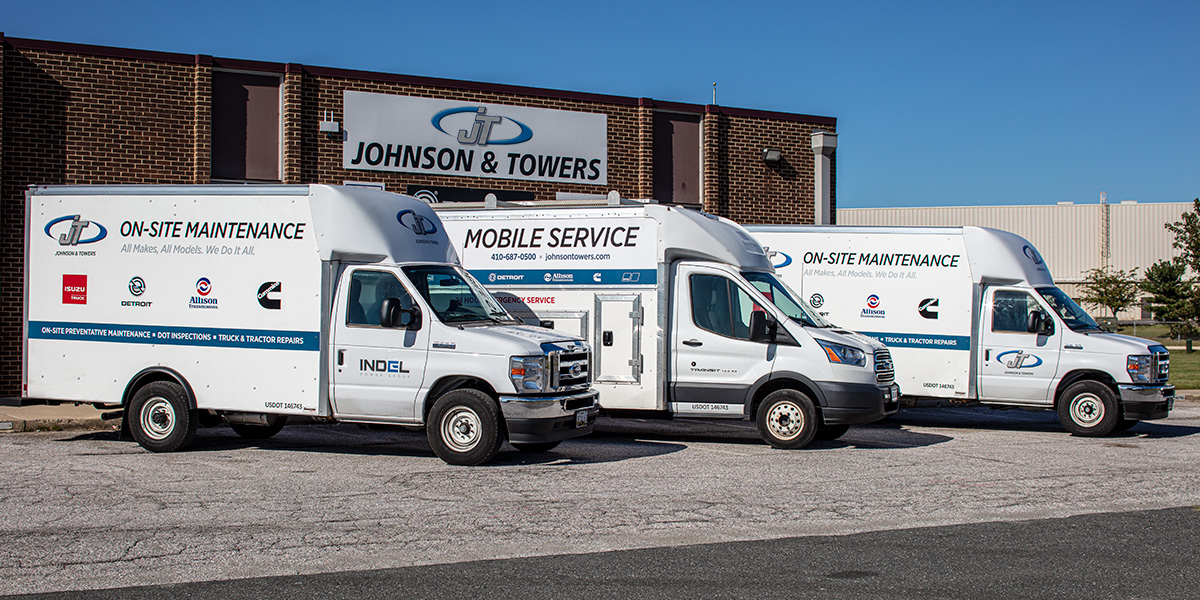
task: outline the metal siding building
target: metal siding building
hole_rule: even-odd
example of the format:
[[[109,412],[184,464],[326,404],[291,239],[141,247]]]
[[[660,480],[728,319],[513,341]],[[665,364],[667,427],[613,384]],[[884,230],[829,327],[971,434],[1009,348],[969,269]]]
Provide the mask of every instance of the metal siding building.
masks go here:
[[[1136,269],[1138,276],[1144,275],[1145,269],[1159,260],[1168,259],[1179,253],[1172,246],[1174,236],[1163,225],[1179,220],[1182,214],[1192,210],[1192,203],[1147,203],[1123,202],[1119,204],[1068,204],[1021,206],[990,206],[837,209],[837,224],[843,225],[922,226],[984,226],[1008,231],[1028,239],[1041,252],[1057,284],[1076,299],[1086,271],[1106,265],[1121,270]],[[1122,319],[1150,318],[1139,310],[1119,314]]]

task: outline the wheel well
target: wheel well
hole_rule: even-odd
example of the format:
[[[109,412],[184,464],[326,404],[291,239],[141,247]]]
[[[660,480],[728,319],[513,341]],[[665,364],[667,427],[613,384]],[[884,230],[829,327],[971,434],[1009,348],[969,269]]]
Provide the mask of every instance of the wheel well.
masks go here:
[[[824,423],[820,397],[811,387],[799,380],[787,378],[771,379],[757,389],[752,399],[749,416],[751,421],[756,421],[758,408],[765,397],[774,392],[783,389],[792,389],[806,394],[811,400],[817,413],[818,423]]]
[[[427,422],[429,413],[436,400],[449,391],[466,388],[478,390],[486,394],[494,400],[498,397],[497,392],[485,381],[477,378],[464,376],[447,376],[437,381],[431,386],[423,404],[422,415],[422,420]]]
[[[1113,378],[1106,372],[1094,370],[1082,370],[1071,372],[1064,376],[1060,381],[1055,391],[1054,402],[1056,408],[1065,390],[1072,385],[1081,381],[1095,381],[1108,387],[1119,398],[1119,391]]]
[[[151,367],[142,370],[129,381],[122,396],[122,405],[127,407],[129,402],[139,389],[150,383],[161,381],[173,382],[182,386],[191,408],[196,410],[197,404],[194,393],[189,383],[177,372],[172,369],[164,367]]]

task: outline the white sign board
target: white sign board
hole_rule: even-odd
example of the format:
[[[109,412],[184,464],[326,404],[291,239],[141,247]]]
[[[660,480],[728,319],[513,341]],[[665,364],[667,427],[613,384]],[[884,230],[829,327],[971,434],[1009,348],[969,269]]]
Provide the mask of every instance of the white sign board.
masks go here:
[[[603,185],[607,185],[607,115],[600,114],[349,91],[344,91],[345,135],[343,153],[343,168],[350,169]]]

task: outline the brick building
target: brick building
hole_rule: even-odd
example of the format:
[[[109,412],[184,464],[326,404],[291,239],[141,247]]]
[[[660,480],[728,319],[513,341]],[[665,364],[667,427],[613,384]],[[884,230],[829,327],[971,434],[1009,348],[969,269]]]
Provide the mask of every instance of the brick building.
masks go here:
[[[490,191],[503,199],[550,200],[617,190],[624,196],[692,206],[745,223],[810,223],[834,216],[834,118],[382,73],[10,38],[0,35],[0,229],[0,398],[20,394],[25,218],[24,191],[35,184],[371,183],[434,201],[477,200]]]

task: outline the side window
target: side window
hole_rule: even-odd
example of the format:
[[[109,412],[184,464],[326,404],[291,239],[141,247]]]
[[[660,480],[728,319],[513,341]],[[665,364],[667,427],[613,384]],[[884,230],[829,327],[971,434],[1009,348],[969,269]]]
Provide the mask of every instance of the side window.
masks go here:
[[[993,299],[992,316],[992,331],[999,332],[1013,332],[1026,333],[1028,313],[1038,306],[1031,296],[1025,292],[1001,290],[995,292]]]
[[[393,274],[385,272],[360,270],[352,273],[347,300],[347,325],[380,326],[381,309],[384,299],[391,297],[399,298],[403,308],[412,308],[412,298]]]
[[[755,303],[747,293],[727,278],[710,275],[693,275],[690,280],[690,289],[692,301],[692,314],[694,323],[701,328],[723,336],[739,339],[749,340],[749,323],[752,312],[764,310]]]

